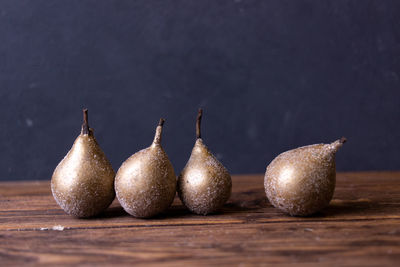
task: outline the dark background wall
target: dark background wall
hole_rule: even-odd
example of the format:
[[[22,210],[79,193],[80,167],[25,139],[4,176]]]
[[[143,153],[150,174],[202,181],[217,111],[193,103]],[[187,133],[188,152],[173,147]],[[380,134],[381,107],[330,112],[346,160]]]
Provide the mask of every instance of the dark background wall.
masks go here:
[[[197,107],[204,107],[203,134],[205,142],[232,173],[261,173],[276,154],[303,145],[332,141],[344,135],[349,141],[337,156],[337,170],[372,170],[399,169],[400,133],[400,1],[212,1],[99,1],[0,1],[0,180],[50,179],[53,170],[70,148],[80,129],[82,107],[89,108],[91,125],[101,146],[116,169],[128,156],[151,143],[157,121],[161,116],[166,118],[163,144],[178,173],[189,157],[194,140]]]

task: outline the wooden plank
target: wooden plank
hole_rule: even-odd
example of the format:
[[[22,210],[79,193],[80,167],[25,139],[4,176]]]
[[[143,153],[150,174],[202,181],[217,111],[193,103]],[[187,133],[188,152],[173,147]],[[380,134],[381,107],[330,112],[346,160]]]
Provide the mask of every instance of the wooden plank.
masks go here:
[[[152,219],[136,219],[125,213],[116,201],[101,217],[92,219],[76,219],[65,214],[56,204],[51,195],[49,181],[33,182],[12,182],[0,183],[0,262],[4,265],[38,264],[61,265],[87,264],[92,265],[128,264],[178,265],[261,265],[265,264],[280,265],[296,265],[300,264],[357,266],[400,265],[400,172],[356,172],[338,174],[336,192],[333,200],[328,208],[316,215],[304,218],[287,216],[274,208],[267,202],[263,188],[263,175],[242,175],[233,177],[233,195],[220,214],[201,216],[190,214],[176,198],[168,213]]]

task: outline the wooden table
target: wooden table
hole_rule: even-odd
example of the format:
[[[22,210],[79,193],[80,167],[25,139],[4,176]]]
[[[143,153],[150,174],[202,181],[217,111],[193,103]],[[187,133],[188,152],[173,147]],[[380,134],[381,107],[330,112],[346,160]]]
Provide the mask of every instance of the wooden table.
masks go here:
[[[151,219],[136,219],[127,215],[116,201],[102,217],[93,219],[75,219],[65,214],[56,204],[51,195],[49,181],[31,182],[0,182],[0,266],[29,264],[68,265],[84,264],[89,265],[140,264],[167,265],[173,266],[182,265],[190,266],[195,265],[294,265],[303,264],[347,266],[400,266],[400,172],[355,172],[338,174],[336,192],[330,206],[315,216],[304,218],[287,216],[271,206],[267,201],[264,192],[262,175],[245,175],[233,177],[233,193],[231,199],[220,214],[208,216],[190,215],[177,198],[169,211],[163,216]]]

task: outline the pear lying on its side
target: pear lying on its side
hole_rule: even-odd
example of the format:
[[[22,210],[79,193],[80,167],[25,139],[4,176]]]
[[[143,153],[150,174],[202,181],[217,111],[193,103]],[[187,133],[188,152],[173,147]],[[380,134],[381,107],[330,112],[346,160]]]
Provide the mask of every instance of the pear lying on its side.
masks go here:
[[[328,205],[333,196],[336,180],[335,155],[339,148],[344,144],[347,139],[343,138],[330,144],[319,144],[302,147],[285,152],[276,157],[267,167],[264,182],[265,189],[267,197],[272,205],[281,210],[293,216],[305,216],[313,214],[319,211]]]
[[[88,121],[88,111],[84,108],[84,122],[82,126],[81,134],[76,139],[71,149],[62,161],[59,163],[54,172],[51,181],[51,190],[56,201],[65,212],[76,217],[89,217],[97,215],[106,209],[111,203],[115,197],[114,186],[114,180],[115,174],[113,168],[98,144],[93,134],[93,130],[89,128]]]

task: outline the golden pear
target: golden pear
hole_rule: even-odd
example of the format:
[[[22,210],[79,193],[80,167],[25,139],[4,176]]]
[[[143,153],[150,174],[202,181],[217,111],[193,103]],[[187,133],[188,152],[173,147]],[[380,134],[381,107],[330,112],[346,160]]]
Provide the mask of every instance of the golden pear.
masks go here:
[[[84,118],[81,133],[75,141],[71,149],[61,162],[59,163],[54,172],[51,181],[51,189],[54,197],[59,206],[68,214],[78,217],[89,217],[97,215],[106,209],[112,202],[115,197],[114,186],[114,180],[115,174],[113,168],[98,144],[93,134],[93,130],[88,126],[88,112],[86,108],[83,111]]]
[[[201,138],[200,126],[202,115],[202,110],[200,109],[198,113],[196,125],[196,141],[191,153],[189,160],[178,178],[178,193],[181,200],[186,207],[194,213],[204,215],[215,212],[223,206],[229,198],[231,194],[232,184],[231,176],[227,170],[215,157],[206,146]]]
[[[146,218],[154,216],[166,210],[171,204],[176,193],[176,178],[173,167],[161,145],[161,140],[162,128],[164,123],[164,119],[160,119],[153,142],[151,146],[134,154],[125,161],[118,170],[115,181],[116,194],[119,201],[125,211],[135,217],[142,218]]]
[[[330,144],[318,144],[306,146],[287,151],[277,156],[267,167],[264,180],[264,184],[267,197],[272,205],[281,210],[293,216],[305,216],[313,214],[319,211],[328,205],[333,196],[335,187],[336,178],[335,155],[339,148],[346,142],[346,138],[342,138]]]

